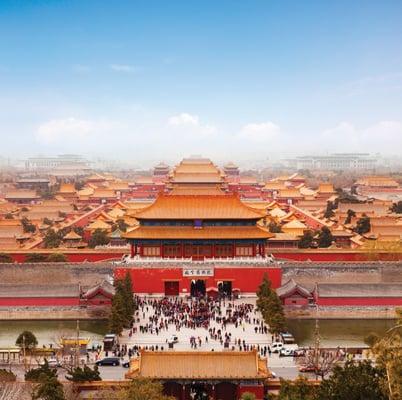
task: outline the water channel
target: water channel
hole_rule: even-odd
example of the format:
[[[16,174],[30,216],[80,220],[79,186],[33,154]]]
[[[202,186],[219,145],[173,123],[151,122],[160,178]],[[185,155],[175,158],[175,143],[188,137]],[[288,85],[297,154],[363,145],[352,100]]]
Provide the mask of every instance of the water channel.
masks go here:
[[[364,337],[371,332],[382,334],[388,329],[394,325],[395,321],[391,320],[371,319],[373,320],[349,319],[342,320],[319,320],[319,330],[321,345],[325,347],[348,346],[360,346],[364,345]],[[18,335],[25,330],[29,330],[33,332],[37,338],[40,345],[46,345],[58,343],[62,336],[76,336],[76,321],[60,320],[62,321],[0,321],[0,347],[6,347],[13,346]],[[299,346],[309,346],[314,344],[315,321],[302,319],[300,320],[288,320],[288,326],[289,330],[294,336]],[[79,325],[80,327],[80,337],[91,337],[91,344],[102,342],[103,334],[107,333],[107,321],[81,321]]]

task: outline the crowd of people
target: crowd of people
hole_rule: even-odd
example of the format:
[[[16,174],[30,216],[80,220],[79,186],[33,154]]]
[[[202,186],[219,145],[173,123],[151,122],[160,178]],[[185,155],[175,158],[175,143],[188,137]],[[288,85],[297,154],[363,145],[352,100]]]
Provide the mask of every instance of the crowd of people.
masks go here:
[[[256,349],[266,356],[269,347],[253,343],[247,343],[244,333],[252,334],[254,338],[258,335],[262,335],[260,342],[266,344],[267,326],[256,311],[254,303],[238,302],[227,298],[215,299],[208,299],[204,297],[184,298],[155,298],[137,297],[136,302],[138,307],[134,317],[134,323],[132,328],[129,332],[129,336],[135,335],[137,331],[144,335],[157,337],[163,335],[165,338],[167,333],[174,333],[178,335],[181,330],[188,329],[195,332],[188,337],[190,348],[195,349],[205,348],[206,343],[211,350],[220,346],[227,349],[246,351]],[[169,339],[164,338],[165,346],[168,349]],[[156,345],[143,347],[156,349]]]

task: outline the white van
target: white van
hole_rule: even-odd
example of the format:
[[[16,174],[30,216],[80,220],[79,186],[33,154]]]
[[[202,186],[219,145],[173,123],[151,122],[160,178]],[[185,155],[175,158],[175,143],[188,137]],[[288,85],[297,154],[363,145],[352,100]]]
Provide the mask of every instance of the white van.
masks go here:
[[[281,342],[274,342],[269,345],[269,350],[273,353],[278,353],[284,346],[285,345]]]

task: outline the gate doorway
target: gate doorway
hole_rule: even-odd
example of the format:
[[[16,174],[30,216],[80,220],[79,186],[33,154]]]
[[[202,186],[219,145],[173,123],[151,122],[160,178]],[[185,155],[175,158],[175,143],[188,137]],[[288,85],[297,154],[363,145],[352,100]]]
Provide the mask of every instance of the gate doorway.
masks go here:
[[[232,294],[232,281],[223,281],[218,283],[218,290],[220,295],[223,296],[231,296]]]
[[[191,283],[191,296],[194,297],[201,297],[206,295],[206,285],[204,280],[192,280]]]
[[[179,282],[177,281],[165,281],[164,284],[164,292],[165,296],[178,296],[179,294]]]
[[[190,399],[199,400],[206,400],[210,399],[209,393],[210,391],[209,385],[201,383],[194,383],[190,386],[188,394]]]

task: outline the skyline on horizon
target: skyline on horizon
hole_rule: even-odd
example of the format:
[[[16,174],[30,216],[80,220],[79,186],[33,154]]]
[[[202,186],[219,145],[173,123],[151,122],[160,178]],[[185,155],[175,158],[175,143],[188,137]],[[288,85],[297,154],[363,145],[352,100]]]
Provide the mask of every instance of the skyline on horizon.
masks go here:
[[[0,135],[3,157],[19,158],[41,154],[76,153],[112,159],[147,161],[161,159],[173,160],[192,154],[202,154],[213,159],[245,161],[308,154],[323,154],[339,152],[365,152],[399,156],[402,145],[402,3],[395,1],[378,2],[373,1],[324,3],[274,2],[253,1],[249,4],[204,2],[200,5],[180,2],[156,2],[153,7],[141,2],[118,1],[111,4],[95,2],[40,0],[27,4],[5,0],[0,4],[0,52]]]

